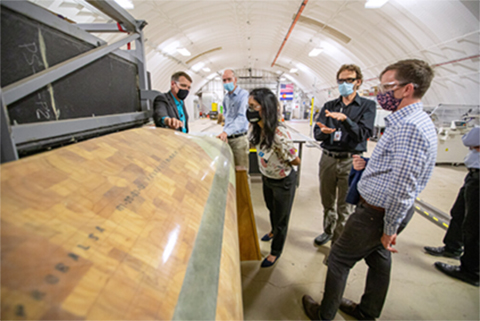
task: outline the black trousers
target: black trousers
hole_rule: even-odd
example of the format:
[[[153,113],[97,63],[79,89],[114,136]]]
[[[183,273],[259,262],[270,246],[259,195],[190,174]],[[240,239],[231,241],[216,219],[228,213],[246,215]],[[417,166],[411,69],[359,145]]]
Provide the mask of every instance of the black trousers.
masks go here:
[[[478,278],[479,276],[479,218],[480,214],[479,201],[479,172],[470,171],[465,178],[464,183],[459,192],[456,200],[451,210],[451,214],[452,218],[450,222],[449,227],[443,241],[448,250],[455,253],[461,254],[463,249],[464,254],[461,258],[461,267],[463,271]]]
[[[282,179],[272,179],[262,175],[263,183],[263,189],[264,199],[270,214],[271,230],[274,235],[271,246],[271,254],[278,257],[282,252],[286,238],[289,220],[295,194],[296,186],[296,173],[293,168],[290,175]]]
[[[356,208],[354,213],[349,218],[346,224],[345,229],[340,237],[334,244],[329,255],[327,276],[324,295],[321,305],[320,313],[323,319],[333,320],[340,305],[350,270],[358,262],[364,258],[369,268],[367,275],[365,290],[359,305],[360,310],[369,317],[376,318],[380,316],[387,294],[390,280],[391,262],[391,253],[382,246],[381,241],[384,224],[384,212],[375,210],[360,203]],[[397,234],[403,230],[415,212],[412,206],[398,229]]]

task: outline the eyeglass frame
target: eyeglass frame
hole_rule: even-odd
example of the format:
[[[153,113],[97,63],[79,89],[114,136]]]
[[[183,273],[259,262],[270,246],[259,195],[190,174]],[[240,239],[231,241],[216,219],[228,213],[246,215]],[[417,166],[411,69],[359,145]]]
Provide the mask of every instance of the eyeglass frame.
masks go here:
[[[337,79],[337,84],[340,85],[346,82],[350,84],[351,84],[360,78],[347,78],[345,79]]]
[[[248,104],[248,109],[251,111],[259,111],[261,110],[261,106],[260,104],[256,105],[252,105]]]
[[[190,90],[191,89],[191,85],[185,84],[180,83],[179,81],[175,81],[175,82],[179,88],[180,89],[186,90]]]
[[[391,90],[394,91],[400,87],[407,86],[405,85],[412,84],[414,87],[414,89],[418,88],[418,85],[412,82],[401,83],[397,83],[394,81],[392,82],[386,83],[384,84],[380,83],[377,87],[380,93],[384,94],[385,93]],[[386,89],[385,86],[392,86],[388,89]]]

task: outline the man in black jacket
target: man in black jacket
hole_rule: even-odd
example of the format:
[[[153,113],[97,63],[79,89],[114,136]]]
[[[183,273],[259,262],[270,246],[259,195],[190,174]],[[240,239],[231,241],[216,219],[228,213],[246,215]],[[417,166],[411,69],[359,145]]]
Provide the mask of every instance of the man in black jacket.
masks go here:
[[[186,72],[176,72],[171,77],[171,89],[169,92],[161,94],[154,99],[154,122],[157,127],[169,128],[183,132],[188,134],[188,116],[186,107],[184,103],[184,100],[187,96],[191,87],[192,79]]]
[[[339,86],[340,97],[325,104],[320,112],[314,129],[315,139],[322,142],[323,153],[319,165],[320,193],[324,211],[324,233],[315,238],[315,244],[320,246],[332,239],[332,243],[338,239],[343,230],[347,218],[353,211],[353,205],[346,203],[345,199],[348,191],[348,178],[352,165],[352,156],[366,151],[367,139],[372,136],[376,111],[376,105],[374,101],[360,97],[356,91],[361,86],[363,77],[360,68],[355,65],[343,65],[337,73],[337,82]]]

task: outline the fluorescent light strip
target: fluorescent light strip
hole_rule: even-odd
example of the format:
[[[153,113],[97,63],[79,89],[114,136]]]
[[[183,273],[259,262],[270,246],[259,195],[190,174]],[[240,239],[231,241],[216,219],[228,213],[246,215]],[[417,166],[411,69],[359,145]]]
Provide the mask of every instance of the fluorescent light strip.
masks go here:
[[[196,72],[200,70],[200,69],[204,67],[205,63],[204,62],[200,62],[196,64],[191,67],[192,70]]]
[[[176,49],[181,55],[186,56],[191,56],[191,53],[185,48],[178,48]]]
[[[314,48],[309,54],[310,57],[315,57],[319,55],[319,54],[323,52],[323,48]]]

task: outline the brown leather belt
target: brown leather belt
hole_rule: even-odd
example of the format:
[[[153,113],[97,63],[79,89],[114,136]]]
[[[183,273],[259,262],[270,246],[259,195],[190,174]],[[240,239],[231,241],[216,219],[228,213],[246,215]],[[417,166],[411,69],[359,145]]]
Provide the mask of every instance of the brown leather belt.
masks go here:
[[[364,206],[375,210],[381,212],[385,213],[385,209],[377,206],[372,205],[366,202],[364,198],[361,195],[360,198],[359,204],[364,204]]]

